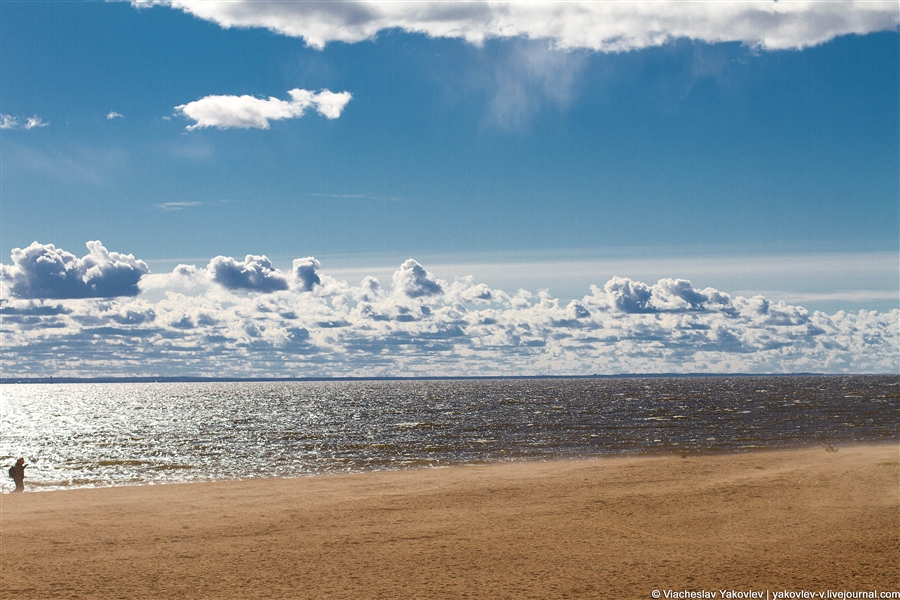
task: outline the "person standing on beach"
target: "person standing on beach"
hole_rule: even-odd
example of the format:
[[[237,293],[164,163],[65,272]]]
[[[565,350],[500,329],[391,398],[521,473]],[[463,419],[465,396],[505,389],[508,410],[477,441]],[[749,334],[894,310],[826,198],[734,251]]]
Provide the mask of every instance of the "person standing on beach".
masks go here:
[[[15,488],[14,492],[24,492],[24,481],[26,464],[25,463],[24,458],[19,458],[14,466],[9,469],[9,474],[15,482]]]

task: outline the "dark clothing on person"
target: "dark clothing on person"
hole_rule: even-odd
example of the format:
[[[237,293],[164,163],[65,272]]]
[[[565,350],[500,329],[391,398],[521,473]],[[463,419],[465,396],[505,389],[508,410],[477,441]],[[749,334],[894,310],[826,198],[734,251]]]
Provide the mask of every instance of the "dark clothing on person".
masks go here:
[[[10,468],[9,473],[15,483],[15,492],[23,492],[24,490],[25,464],[20,460],[16,465]]]

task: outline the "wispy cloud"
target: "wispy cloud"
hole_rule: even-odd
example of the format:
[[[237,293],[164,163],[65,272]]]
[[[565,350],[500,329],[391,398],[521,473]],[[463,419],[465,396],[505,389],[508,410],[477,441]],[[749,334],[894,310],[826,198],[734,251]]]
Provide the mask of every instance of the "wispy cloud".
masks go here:
[[[202,206],[204,205],[204,202],[198,201],[174,201],[170,202],[166,202],[155,205],[158,209],[165,211],[175,211]]]
[[[500,51],[500,56],[491,58],[474,78],[475,85],[482,87],[490,93],[489,108],[495,124],[507,129],[520,127],[545,107],[565,109],[573,99],[576,85],[587,63],[584,52],[548,52],[545,46],[535,42],[516,41]]]
[[[2,265],[0,313],[4,315],[0,364],[7,374],[19,373],[18,365],[28,364],[31,373],[58,372],[51,359],[62,349],[77,362],[79,376],[121,371],[126,359],[133,374],[189,374],[227,372],[236,375],[496,375],[649,372],[897,372],[900,368],[900,310],[823,313],[758,295],[740,296],[673,277],[651,283],[620,276],[592,286],[582,298],[565,302],[544,291],[503,291],[465,277],[445,281],[412,258],[403,262],[384,285],[369,275],[357,284],[330,277],[314,257],[296,258],[290,270],[281,271],[266,256],[216,257],[204,267],[180,265],[169,273],[149,274],[145,264],[131,256],[108,252],[98,241],[90,243],[91,254],[81,260],[51,245],[36,244],[13,253],[13,265]]]
[[[900,305],[900,292],[884,290],[851,290],[816,292],[805,292],[774,290],[754,292],[767,297],[782,299],[787,302],[806,303],[837,302],[850,302],[857,303],[891,301]]]
[[[123,115],[117,112],[113,111],[110,111],[106,116],[107,120],[112,120],[118,118],[123,119],[124,117]]]
[[[415,198],[394,196],[385,196],[357,193],[347,193],[343,194],[327,193],[307,193],[303,195],[310,197],[327,198],[342,200],[363,200],[389,202],[402,202],[412,200]]]
[[[226,206],[233,202],[229,200],[213,200],[211,201],[173,201],[165,202],[154,205],[154,208],[166,212],[172,212],[208,206]]]
[[[895,29],[899,21],[895,1],[779,2],[593,2],[550,1],[534,2],[510,1],[482,2],[376,1],[352,0],[337,2],[260,2],[252,0],[213,2],[202,0],[131,0],[136,7],[159,5],[171,6],[224,27],[261,27],[289,36],[303,38],[310,47],[321,48],[332,41],[355,42],[372,39],[381,31],[396,29],[442,38],[459,38],[478,45],[491,38],[520,38],[549,41],[553,46],[564,49],[581,48],[604,52],[620,52],[660,45],[681,38],[711,43],[736,42],[764,49],[795,49],[821,44],[837,36]]]
[[[15,168],[30,171],[69,182],[86,183],[92,185],[103,185],[122,175],[129,168],[129,155],[122,149],[117,147],[87,146],[74,143],[59,142],[43,149],[24,144],[18,144],[11,139],[4,141],[7,156]]]
[[[6,114],[0,113],[0,129],[9,130],[13,129],[28,130],[44,127],[49,125],[49,123],[36,116],[26,118],[22,118]]]
[[[222,129],[235,128],[247,128],[268,129],[271,121],[303,117],[307,109],[311,108],[329,119],[337,119],[353,96],[348,92],[335,93],[326,89],[316,92],[300,89],[288,90],[289,101],[272,97],[265,99],[247,95],[238,96],[218,95],[207,96],[198,100],[175,107],[176,113],[195,121],[193,125],[186,126],[187,131],[210,127]]]

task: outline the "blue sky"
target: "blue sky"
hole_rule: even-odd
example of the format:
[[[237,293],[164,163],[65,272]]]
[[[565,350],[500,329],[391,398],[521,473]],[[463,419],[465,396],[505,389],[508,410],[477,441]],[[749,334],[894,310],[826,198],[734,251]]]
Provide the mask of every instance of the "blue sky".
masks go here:
[[[523,287],[537,304],[541,289],[562,308],[584,300],[595,284],[618,307],[608,284],[616,276],[652,285],[662,279],[689,279],[696,289],[716,288],[735,299],[762,296],[772,302],[833,315],[839,310],[887,315],[886,363],[876,361],[864,369],[897,370],[898,242],[900,238],[900,46],[896,3],[716,3],[649,5],[651,13],[598,3],[510,3],[497,12],[479,3],[200,3],[4,2],[0,3],[1,239],[7,309],[94,302],[69,314],[96,314],[98,302],[148,302],[158,321],[165,293],[179,293],[201,306],[215,294],[236,291],[235,305],[253,300],[250,287],[230,288],[215,277],[211,261],[218,256],[266,270],[244,255],[265,256],[294,291],[294,258],[316,257],[317,271],[346,287],[318,298],[334,312],[358,310],[362,278],[375,276],[386,291],[412,256],[445,291],[465,277],[511,298]],[[35,242],[81,257],[93,240],[144,265],[131,270],[143,284],[107,292],[62,292],[42,283],[10,254]],[[52,347],[76,342],[55,337],[58,320],[5,335],[23,358],[38,350],[33,334]],[[723,368],[842,370],[806,353],[800,362],[761,360]],[[578,358],[557,363],[547,354],[505,367],[502,372],[571,372]],[[648,362],[637,345],[634,360],[617,369],[717,369],[676,357]],[[457,368],[459,347],[433,352],[436,374]],[[179,263],[195,267],[205,283],[188,285],[175,281]],[[317,339],[308,317],[299,314],[295,325]],[[378,362],[362,354],[355,363],[361,374]],[[347,341],[315,346],[350,353]],[[307,100],[291,105],[293,89]],[[660,299],[654,310],[675,310]]]

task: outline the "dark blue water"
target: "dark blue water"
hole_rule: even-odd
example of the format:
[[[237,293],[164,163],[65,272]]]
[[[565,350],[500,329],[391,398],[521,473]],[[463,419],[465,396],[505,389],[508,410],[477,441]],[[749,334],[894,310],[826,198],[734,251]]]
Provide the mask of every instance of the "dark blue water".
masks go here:
[[[795,376],[787,377],[739,377],[237,383],[2,385],[0,464],[11,464],[21,455],[30,463],[28,484],[39,489],[142,484],[314,474],[516,460],[534,460],[632,453],[708,453],[810,445],[897,442],[900,419],[900,376]]]

